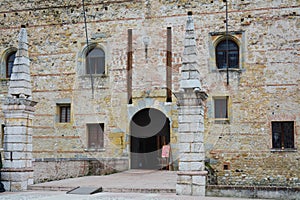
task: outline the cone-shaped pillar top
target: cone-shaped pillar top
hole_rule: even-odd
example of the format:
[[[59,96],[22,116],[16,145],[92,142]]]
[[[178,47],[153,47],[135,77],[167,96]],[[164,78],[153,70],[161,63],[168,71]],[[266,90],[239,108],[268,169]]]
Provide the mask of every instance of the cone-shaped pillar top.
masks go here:
[[[32,94],[32,90],[30,72],[28,53],[27,31],[26,30],[24,26],[22,26],[19,34],[18,41],[18,48],[15,59],[10,80],[8,95],[14,97],[19,98],[26,98],[31,99]]]
[[[198,69],[199,68],[197,60],[199,59],[197,49],[195,36],[194,29],[194,21],[192,16],[192,12],[188,12],[188,17],[186,25],[186,29],[184,43],[184,50],[183,54],[182,59],[183,60],[181,70],[180,87],[181,89],[185,89],[189,88],[194,89],[196,88],[201,89],[200,76]]]

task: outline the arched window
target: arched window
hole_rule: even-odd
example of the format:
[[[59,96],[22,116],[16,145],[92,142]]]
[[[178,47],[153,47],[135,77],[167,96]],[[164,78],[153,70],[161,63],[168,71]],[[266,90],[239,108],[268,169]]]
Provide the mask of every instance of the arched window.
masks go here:
[[[86,58],[86,73],[89,74],[105,74],[105,53],[102,49],[98,48],[93,48],[87,53]]]
[[[225,39],[218,43],[216,47],[216,64],[218,69],[223,69],[227,67],[226,63],[227,59],[227,52],[228,54],[228,68],[239,68],[239,46],[233,40],[229,39],[227,40]]]
[[[6,61],[6,78],[10,78],[10,76],[11,76],[14,63],[16,52],[11,52],[13,53],[8,54]]]

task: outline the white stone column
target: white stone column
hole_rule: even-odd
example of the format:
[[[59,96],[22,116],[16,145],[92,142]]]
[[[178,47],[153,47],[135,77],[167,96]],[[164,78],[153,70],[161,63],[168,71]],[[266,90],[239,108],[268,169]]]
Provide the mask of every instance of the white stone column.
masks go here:
[[[198,64],[198,56],[194,31],[194,25],[192,15],[193,14],[189,12],[187,21],[183,55],[182,60],[183,60],[181,69],[180,86],[180,91],[176,93],[178,109],[178,134],[179,150],[180,154],[179,159],[179,170],[177,174],[176,194],[181,195],[186,195],[205,196],[206,171],[204,171],[205,167],[204,161],[205,159],[204,143],[203,139],[204,127],[204,114],[203,101],[207,99],[207,94],[202,90],[199,69],[201,68]]]
[[[206,168],[204,162],[205,158],[204,143],[203,139],[204,125],[203,123],[204,119],[204,111],[202,103],[202,100],[206,99],[206,94],[201,92],[196,92],[192,89],[186,89],[181,92],[176,94],[177,98],[178,110],[179,140],[178,138],[180,155],[179,160],[179,170],[177,173],[177,178],[176,193],[182,195],[186,195],[205,196],[205,185],[207,172],[203,170]]]
[[[4,159],[3,166],[1,170],[1,174],[2,182],[6,191],[20,191],[27,190],[27,186],[33,184],[33,177],[32,154],[32,122],[34,110],[34,106],[36,103],[30,100],[20,99],[7,99],[3,106],[3,110],[5,119],[4,138]]]

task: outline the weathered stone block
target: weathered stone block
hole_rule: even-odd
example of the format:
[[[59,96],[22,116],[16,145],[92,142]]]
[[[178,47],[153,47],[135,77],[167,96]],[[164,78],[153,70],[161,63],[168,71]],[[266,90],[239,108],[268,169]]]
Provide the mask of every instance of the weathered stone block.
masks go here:
[[[28,127],[27,129],[27,127],[19,126],[15,127],[6,127],[5,130],[5,134],[10,135],[20,135],[24,134],[24,136],[27,132]]]
[[[184,106],[184,110],[183,108],[180,113],[182,114],[189,115],[201,115],[203,108],[200,106],[186,106],[185,108]],[[200,123],[200,120],[199,121]]]
[[[27,162],[27,160],[16,160],[12,161],[14,162],[10,161],[10,157],[9,160],[4,160],[3,164],[3,168],[19,168],[30,167]]]
[[[176,194],[179,195],[191,195],[192,193],[192,189],[191,185],[181,184],[176,184]]]
[[[34,179],[33,178],[29,178],[27,184],[29,185],[33,185],[34,183]]]
[[[195,196],[205,196],[205,185],[200,185],[202,186],[197,185],[193,185],[192,188],[192,195]]]
[[[31,174],[29,173],[31,172],[14,172],[12,173],[11,174],[11,180],[14,181],[18,181],[22,182],[23,181],[27,181]]]
[[[192,177],[191,176],[179,175],[177,177],[177,183],[180,184],[186,184],[191,185],[192,183]]]
[[[196,142],[203,143],[204,142],[204,138],[202,137],[204,137],[202,133],[200,132],[195,132],[197,133],[192,133],[194,134],[194,138],[193,142],[198,143]]]
[[[185,133],[183,134],[179,134],[178,137],[180,143],[189,143],[194,141],[194,134],[190,133]]]
[[[3,184],[5,191],[10,191],[11,185],[10,181],[1,181]]]
[[[206,182],[206,176],[192,176],[192,182],[194,185],[198,185],[205,186]]]
[[[11,182],[10,185],[10,191],[14,192],[23,191],[27,190],[28,184],[27,180],[25,181],[15,182]]]
[[[191,150],[191,143],[179,143],[178,146],[180,152],[183,153],[190,152]]]
[[[190,152],[186,153],[181,153],[180,156],[180,161],[185,162],[199,162],[204,161],[205,157],[205,153],[204,152],[200,153],[193,153]]]
[[[204,166],[203,162],[190,162],[180,161],[179,164],[179,170],[182,171],[200,171],[204,170]]]
[[[191,146],[191,152],[200,153],[204,153],[205,152],[204,149],[204,144],[202,143],[192,143]]]
[[[180,133],[185,133],[190,132],[190,123],[180,123],[178,127],[179,134]]]
[[[21,143],[27,141],[27,136],[25,135],[4,135],[4,141],[8,143]]]
[[[21,79],[25,80],[30,81],[30,75],[25,73],[13,73],[11,76],[11,80],[20,79]]]
[[[203,132],[204,128],[203,125],[201,126],[202,125],[197,122],[191,122],[189,123],[180,123],[178,129],[179,133],[190,133],[197,132],[195,133]]]

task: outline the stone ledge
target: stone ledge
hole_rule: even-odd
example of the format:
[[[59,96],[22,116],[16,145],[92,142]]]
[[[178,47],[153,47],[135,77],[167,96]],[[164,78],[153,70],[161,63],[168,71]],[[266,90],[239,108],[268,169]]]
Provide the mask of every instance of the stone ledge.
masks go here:
[[[188,176],[205,176],[209,173],[206,171],[179,171],[178,170],[177,175],[181,175],[185,176],[183,175]]]
[[[277,186],[246,186],[238,185],[240,186],[232,185],[207,185],[206,188],[206,196],[220,197],[224,197],[249,198],[270,199],[279,199],[292,200],[299,199],[300,189],[299,185],[295,187]]]
[[[266,191],[289,191],[296,192],[296,191],[300,192],[300,187],[294,187],[276,186],[248,186],[224,185],[207,185],[206,187],[208,190],[217,189],[223,190],[221,189],[230,190],[248,190],[252,191],[256,190],[257,191],[261,190]]]

